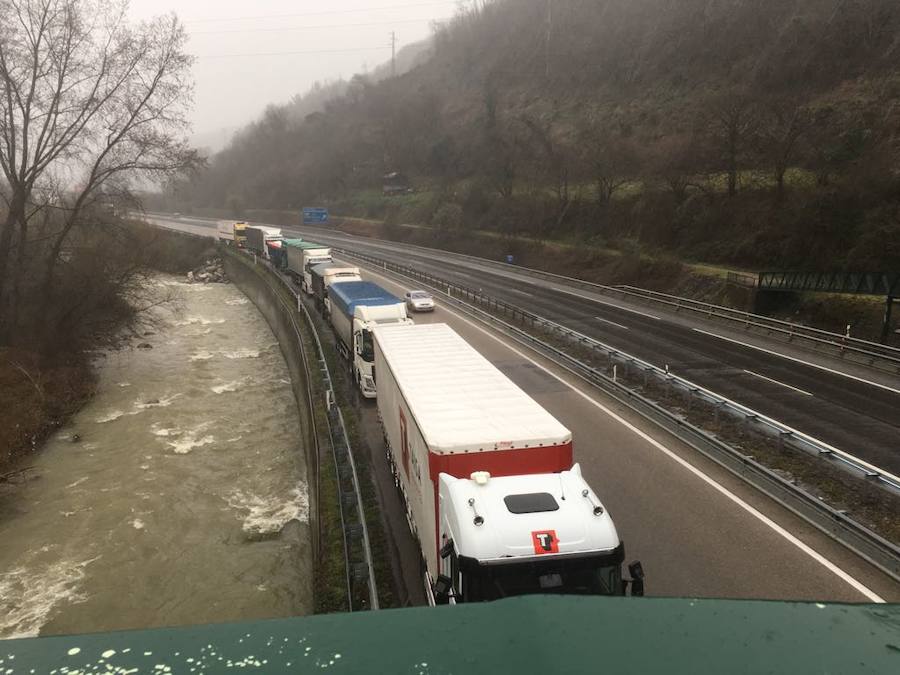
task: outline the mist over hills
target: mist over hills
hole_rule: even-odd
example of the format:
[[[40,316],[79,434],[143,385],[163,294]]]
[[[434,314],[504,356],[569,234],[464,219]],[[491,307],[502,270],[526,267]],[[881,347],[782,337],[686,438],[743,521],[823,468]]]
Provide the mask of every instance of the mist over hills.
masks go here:
[[[259,120],[241,130],[190,188],[194,207],[295,208],[305,203],[326,203],[349,214],[414,221],[450,229],[480,228],[545,237],[576,237],[615,245],[634,244],[690,257],[759,266],[900,268],[900,190],[897,173],[900,85],[900,4],[889,0],[680,0],[494,0],[463,9],[426,44],[409,47],[396,78],[385,65],[370,75],[320,86],[282,106],[271,106]],[[388,200],[380,197],[380,176],[388,170],[407,173],[420,193],[414,199]]]

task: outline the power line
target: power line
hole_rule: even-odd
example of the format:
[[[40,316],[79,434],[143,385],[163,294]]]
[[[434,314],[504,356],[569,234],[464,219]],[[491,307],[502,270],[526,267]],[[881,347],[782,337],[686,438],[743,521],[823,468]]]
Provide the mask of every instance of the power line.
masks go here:
[[[389,47],[382,45],[383,46],[337,49],[313,50],[275,52],[261,52],[245,53],[223,54],[212,54],[196,55],[198,59],[211,58],[253,57],[262,56],[310,55],[314,54],[335,53],[346,53],[367,51],[380,50],[384,50]]]
[[[458,4],[458,0],[437,0],[437,1],[409,4],[362,8],[358,9],[331,10],[325,11],[288,14],[276,14],[238,17],[227,17],[205,18],[184,20],[184,24],[250,20],[276,18],[285,18],[342,14],[358,13],[385,10],[388,9],[401,9],[441,5]]]
[[[366,26],[389,25],[397,24],[422,23],[436,21],[446,21],[453,17],[442,17],[435,19],[428,18],[416,19],[407,19],[391,21],[365,22],[358,23],[328,24],[288,27],[266,28],[230,29],[203,31],[190,31],[189,35],[198,35],[232,33],[249,33],[264,32],[297,31],[327,28],[362,27]]]

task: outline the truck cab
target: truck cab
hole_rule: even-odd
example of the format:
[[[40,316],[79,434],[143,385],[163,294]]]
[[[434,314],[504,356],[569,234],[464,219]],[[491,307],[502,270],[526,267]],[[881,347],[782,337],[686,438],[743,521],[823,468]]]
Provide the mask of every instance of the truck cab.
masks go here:
[[[233,226],[233,237],[235,244],[238,248],[246,248],[246,233],[247,223],[244,221],[236,221]]]
[[[332,262],[331,248],[323,245],[295,238],[284,239],[287,256],[287,269],[301,287],[304,293],[309,295],[313,293],[311,268],[316,266]]]
[[[373,332],[376,326],[412,324],[412,320],[408,318],[404,302],[376,284],[368,281],[346,281],[329,285],[326,289],[330,310],[329,318],[338,338],[339,351],[349,360],[352,375],[364,398],[375,398],[377,394],[374,366],[375,354]]]
[[[527,594],[624,595],[630,584],[632,595],[643,595],[643,574],[639,562],[629,565],[632,580],[623,579],[624,547],[608,512],[583,478],[577,463],[571,470],[558,473],[492,477],[486,472],[473,472],[469,478],[455,478],[447,474],[439,475],[438,569],[426,571],[426,587],[432,604],[486,601]]]
[[[327,296],[327,288],[333,284],[354,281],[362,281],[359,267],[350,267],[333,263],[323,263],[310,268],[312,283],[312,294],[317,307],[323,316],[327,317],[330,312],[330,302]]]
[[[413,323],[406,313],[405,304],[399,301],[388,305],[357,305],[354,312],[353,323],[353,356],[352,361],[355,378],[364,397],[369,398],[375,398],[377,394],[374,364],[375,359],[373,329],[379,325],[407,325]]]

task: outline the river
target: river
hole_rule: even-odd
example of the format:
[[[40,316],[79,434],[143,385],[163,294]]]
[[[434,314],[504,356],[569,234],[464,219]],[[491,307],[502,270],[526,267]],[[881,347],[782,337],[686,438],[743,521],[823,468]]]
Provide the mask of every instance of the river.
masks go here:
[[[112,630],[309,614],[312,607],[312,577],[305,460],[296,406],[282,353],[266,322],[237,288],[230,284],[191,285],[163,276],[156,278],[160,293],[177,295],[178,301],[155,309],[159,325],[128,348],[99,356],[98,394],[34,456],[26,479],[17,485],[0,486],[0,638]]]

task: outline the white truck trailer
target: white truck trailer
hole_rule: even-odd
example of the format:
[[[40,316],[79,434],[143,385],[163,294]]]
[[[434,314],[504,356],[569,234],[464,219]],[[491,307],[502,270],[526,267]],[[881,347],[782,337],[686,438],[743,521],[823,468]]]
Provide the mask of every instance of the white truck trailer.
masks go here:
[[[409,525],[418,539],[424,561],[426,591],[432,603],[486,600],[525,593],[578,593],[622,595],[625,589],[621,569],[625,551],[610,516],[572,462],[572,433],[445,324],[401,325],[374,328],[378,407],[389,459],[406,506]],[[642,573],[638,562],[632,565],[632,594],[642,593]]]
[[[234,223],[231,221],[217,221],[217,239],[220,241],[224,241],[230,245],[234,245],[235,239],[235,234]]]
[[[374,352],[372,330],[378,325],[404,325],[413,323],[407,316],[405,303],[373,282],[363,281],[349,281],[330,285],[327,290],[330,307],[330,321],[338,338],[339,349],[349,361],[352,374],[364,398],[376,398],[376,382],[373,368]]]
[[[249,250],[268,259],[268,253],[267,242],[272,241],[280,241],[283,239],[281,229],[265,226],[255,225],[245,227],[245,232],[246,240],[245,247]]]
[[[332,263],[324,263],[310,267],[312,293],[315,303],[324,317],[330,313],[330,302],[327,296],[327,288],[335,283],[341,283],[349,281],[362,281],[360,269],[356,267],[350,267]]]
[[[331,248],[319,244],[299,239],[286,239],[282,242],[286,247],[287,270],[301,286],[302,290],[309,295],[313,293],[312,286],[311,267],[332,261]]]

